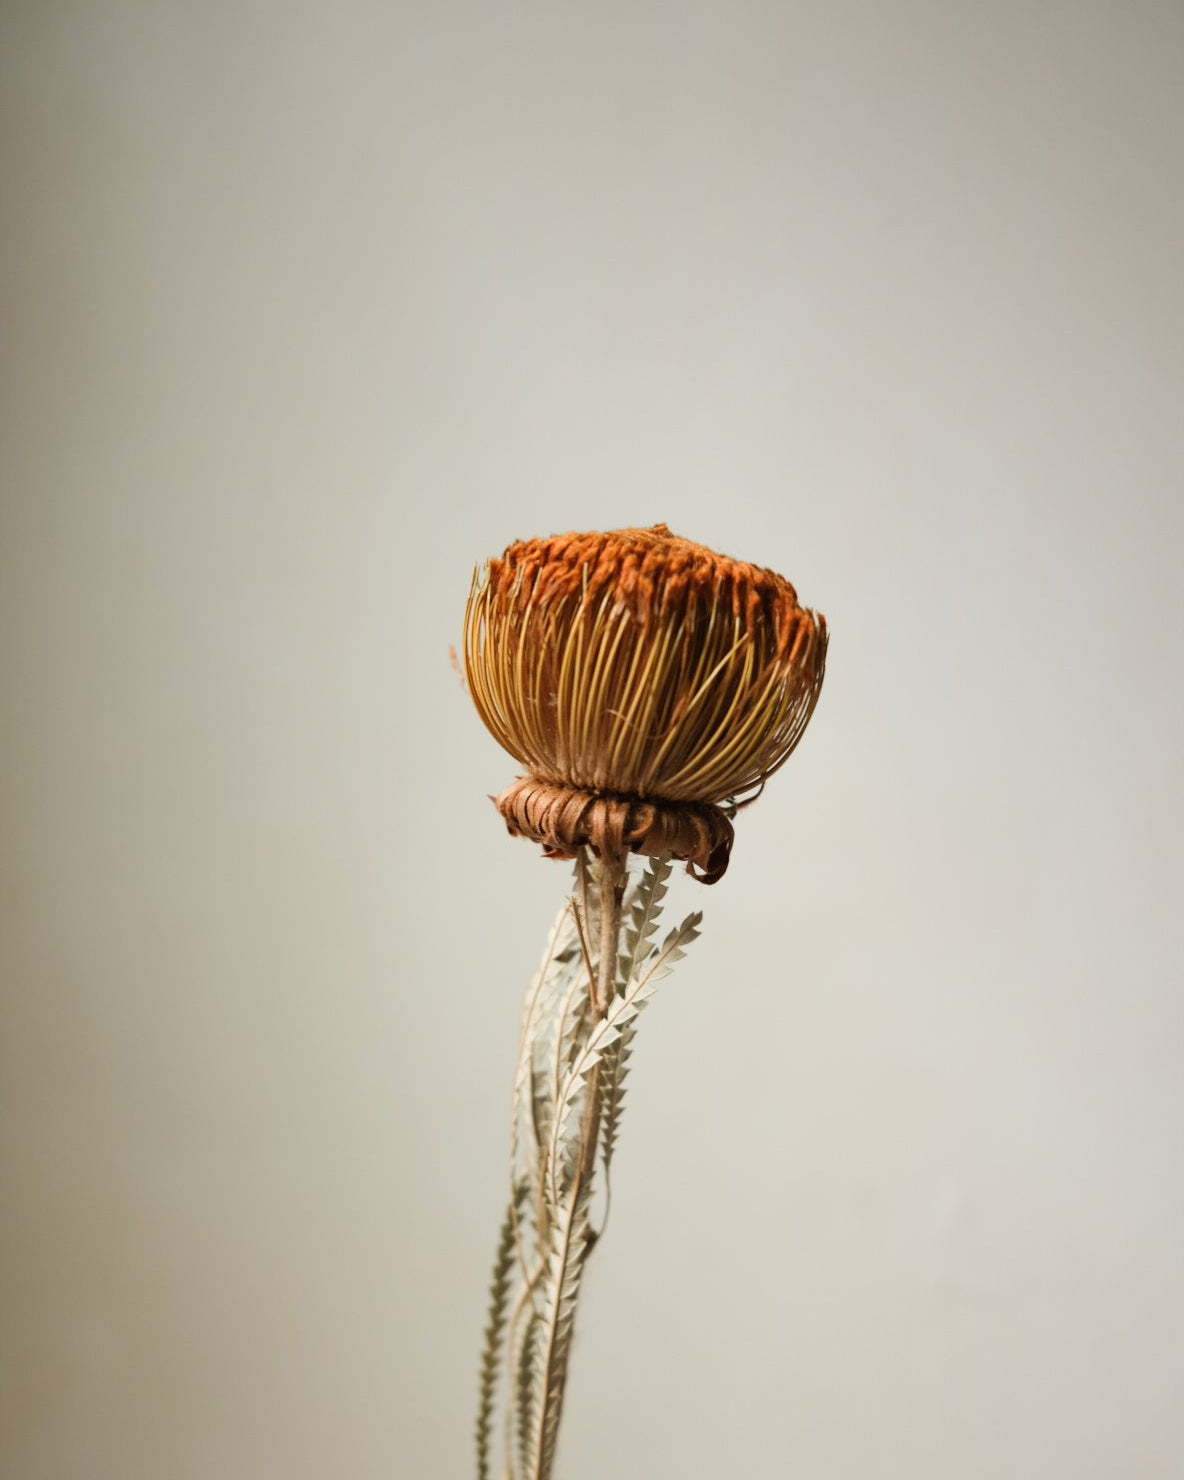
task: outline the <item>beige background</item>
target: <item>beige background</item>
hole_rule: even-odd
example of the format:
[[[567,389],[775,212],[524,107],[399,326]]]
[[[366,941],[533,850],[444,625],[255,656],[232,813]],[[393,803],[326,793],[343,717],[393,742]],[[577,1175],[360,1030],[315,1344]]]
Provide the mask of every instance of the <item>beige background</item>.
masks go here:
[[[834,627],[828,687],[801,752],[742,823],[733,872],[710,893],[683,880],[673,909],[705,908],[705,935],[643,1023],[610,1229],[589,1281],[561,1450],[562,1478],[784,1476],[820,1480],[1147,1480],[1184,1475],[1184,1049],[1180,558],[1184,461],[1184,10],[1169,3],[990,4],[76,3],[7,0],[0,15],[3,177],[3,839],[1,1471],[8,1480],[364,1480],[467,1475],[482,1299],[502,1194],[507,1086],[520,997],[566,877],[505,835],[485,798],[514,773],[472,714],[448,666],[472,563],[525,534],[652,521],[785,571]]]

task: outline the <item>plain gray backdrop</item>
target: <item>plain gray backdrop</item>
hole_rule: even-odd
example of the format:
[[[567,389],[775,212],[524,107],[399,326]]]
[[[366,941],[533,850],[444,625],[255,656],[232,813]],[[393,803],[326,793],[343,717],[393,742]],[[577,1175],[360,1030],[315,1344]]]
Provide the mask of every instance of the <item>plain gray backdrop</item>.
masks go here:
[[[614,1221],[588,1276],[560,1451],[561,1480],[786,1476],[831,1480],[1173,1480],[1184,1472],[1184,1059],[1180,553],[1184,464],[1184,13],[1178,3],[385,3],[6,2],[0,19],[3,197],[3,1022],[0,1026],[0,1469],[9,1480],[367,1480],[468,1475],[479,1331],[505,1176],[507,1101],[520,1001],[567,875],[506,835],[488,800],[516,770],[485,734],[449,666],[473,564],[522,536],[665,520],[678,532],[786,573],[833,631],[827,687],[801,750],[739,825],[733,869],[714,890],[680,880],[670,910],[705,909],[704,935],[644,1019],[617,1163]]]

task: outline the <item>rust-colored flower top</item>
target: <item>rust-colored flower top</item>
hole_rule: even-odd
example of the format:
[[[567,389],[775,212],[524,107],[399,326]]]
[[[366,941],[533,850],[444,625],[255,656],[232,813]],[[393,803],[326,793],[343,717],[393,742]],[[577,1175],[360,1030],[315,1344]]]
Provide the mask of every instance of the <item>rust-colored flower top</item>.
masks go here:
[[[799,606],[793,586],[775,573],[725,557],[656,527],[567,535],[517,542],[476,574],[466,610],[464,648],[468,689],[489,732],[528,772],[495,801],[512,833],[533,837],[553,856],[568,857],[587,844],[598,853],[671,853],[708,883],[725,871],[732,841],[731,811],[753,797],[797,745],[821,692],[826,650],[826,619]]]

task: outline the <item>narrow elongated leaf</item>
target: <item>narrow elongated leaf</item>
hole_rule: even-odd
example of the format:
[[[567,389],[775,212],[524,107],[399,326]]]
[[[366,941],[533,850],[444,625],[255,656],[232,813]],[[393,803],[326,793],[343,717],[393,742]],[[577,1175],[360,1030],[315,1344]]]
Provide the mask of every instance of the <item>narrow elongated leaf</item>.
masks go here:
[[[533,1124],[530,1089],[531,1072],[536,1050],[547,1023],[577,967],[578,947],[571,911],[565,903],[553,926],[543,958],[527,990],[513,1088],[515,1108],[515,1134],[521,1117],[529,1129]]]
[[[479,1402],[476,1430],[477,1463],[479,1480],[489,1480],[490,1440],[495,1395],[501,1358],[501,1348],[514,1265],[515,1226],[518,1209],[525,1194],[525,1183],[519,1185],[508,1206],[501,1226],[491,1281],[488,1320],[485,1328],[479,1380]]]
[[[695,911],[684,919],[681,924],[669,932],[658,951],[646,960],[640,972],[640,981],[653,984],[670,973],[676,963],[683,958],[689,946],[700,934],[699,926],[702,920],[702,911]]]
[[[572,1064],[578,1057],[588,1036],[590,1020],[588,981],[586,971],[575,978],[564,999],[553,1044],[548,1044],[547,1053],[550,1058],[545,1103],[542,1108],[542,1120],[547,1132],[547,1141],[540,1140],[539,1152],[540,1204],[549,1226],[554,1222],[557,1206],[570,1179],[574,1160],[578,1153],[578,1137],[573,1139],[570,1118],[562,1114],[562,1091],[570,1076]],[[539,1229],[539,1247],[545,1249],[549,1247],[549,1231]]]
[[[571,910],[565,904],[552,929],[546,951],[526,993],[518,1058],[514,1077],[511,1121],[510,1178],[529,1178],[531,1185],[527,1206],[535,1216],[532,1225],[534,1248],[545,1245],[546,1231],[536,1226],[539,1207],[543,1206],[539,1170],[542,1158],[539,1150],[549,1144],[552,1114],[539,1073],[539,1062],[553,1036],[559,1006],[582,967]],[[530,1254],[524,1241],[529,1230],[520,1224],[516,1230],[519,1259],[524,1266]]]
[[[627,906],[627,922],[624,933],[624,948],[618,958],[617,993],[623,996],[651,950],[650,943],[656,930],[666,893],[672,865],[669,858],[652,858],[632,890]],[[637,1025],[633,1022],[624,1025],[615,1043],[609,1044],[604,1051],[600,1080],[602,1096],[601,1148],[607,1191],[623,1101],[625,1076],[628,1070],[632,1039]]]
[[[652,858],[632,889],[627,906],[623,948],[618,960],[617,992],[622,994],[648,951],[667,890],[672,865],[668,858]]]
[[[605,1016],[593,1025],[561,1088],[559,1098],[560,1110],[556,1126],[552,1133],[552,1154],[559,1143],[569,1132],[573,1114],[584,1079],[601,1063],[607,1047],[617,1042],[624,1027],[632,1022],[644,1008],[660,980],[685,953],[686,948],[698,935],[702,912],[694,912],[668,934],[660,949],[647,959],[641,972],[626,987],[625,993],[613,999]]]
[[[533,1416],[534,1442],[530,1458],[534,1464],[525,1471],[531,1480],[549,1480],[552,1471],[578,1298],[588,1243],[588,1210],[592,1184],[588,1178],[574,1191],[556,1228],[549,1279],[551,1298],[543,1320],[540,1353],[534,1392],[535,1412]]]
[[[602,1094],[601,1151],[607,1186],[616,1142],[625,1091],[624,1082],[628,1071],[632,1041],[636,1028],[636,1020],[623,1026],[616,1042],[607,1047],[603,1056],[600,1081]]]
[[[532,1311],[523,1336],[515,1372],[515,1411],[512,1417],[519,1465],[524,1476],[530,1474],[534,1456],[536,1436],[536,1394],[540,1339],[543,1329],[543,1315],[536,1311]]]

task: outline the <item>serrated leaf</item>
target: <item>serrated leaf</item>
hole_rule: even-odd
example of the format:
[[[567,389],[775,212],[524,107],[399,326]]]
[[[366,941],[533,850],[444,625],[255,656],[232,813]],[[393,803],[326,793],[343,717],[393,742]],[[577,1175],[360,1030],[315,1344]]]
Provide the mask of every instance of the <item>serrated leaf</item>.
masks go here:
[[[622,1030],[638,1016],[652,995],[658,982],[685,953],[685,948],[699,935],[698,926],[702,918],[701,912],[694,912],[667,935],[661,948],[649,958],[641,973],[627,985],[624,993],[611,1001],[605,1016],[593,1025],[559,1092],[559,1116],[551,1137],[552,1155],[562,1139],[567,1135],[584,1081],[602,1061],[606,1050],[619,1039]]]
[[[521,1110],[529,1110],[528,1089],[533,1061],[540,1039],[545,1036],[545,1027],[578,965],[578,946],[571,912],[565,903],[553,926],[543,958],[528,988],[525,1001],[513,1087],[515,1106]]]
[[[490,1439],[495,1395],[501,1360],[501,1349],[515,1257],[515,1231],[518,1213],[525,1194],[525,1183],[520,1183],[507,1207],[501,1226],[491,1281],[487,1324],[485,1328],[480,1370],[478,1412],[475,1431],[479,1480],[489,1480]]]
[[[524,1475],[529,1474],[533,1463],[536,1431],[535,1420],[539,1338],[543,1328],[542,1313],[532,1311],[523,1335],[516,1365],[515,1384],[514,1438],[520,1466]]]
[[[588,1034],[591,1019],[588,984],[586,976],[577,976],[564,999],[553,1044],[547,1045],[549,1058],[545,1111],[548,1134],[545,1142],[540,1140],[538,1170],[541,1192],[540,1205],[546,1217],[548,1228],[554,1223],[558,1204],[564,1189],[571,1179],[579,1145],[570,1144],[569,1119],[563,1112],[562,1091],[570,1076],[572,1063],[578,1058]],[[539,1247],[546,1247],[548,1240],[548,1230],[539,1228]]]
[[[628,1071],[632,1040],[637,1027],[635,1021],[624,1026],[616,1042],[610,1045],[603,1055],[600,1080],[602,1095],[601,1150],[607,1189],[625,1091],[624,1082]]]
[[[672,866],[670,858],[653,858],[635,884],[626,909],[626,924],[624,932],[624,948],[618,958],[617,992],[622,993],[649,951],[649,945],[654,933],[668,887],[668,881]]]
[[[552,1471],[576,1310],[589,1236],[588,1214],[591,1192],[590,1179],[585,1181],[570,1198],[555,1232],[549,1276],[550,1298],[543,1320],[540,1359],[535,1381],[532,1422],[535,1436],[531,1456],[534,1468],[526,1467],[531,1480],[549,1480]]]
[[[635,1019],[651,997],[658,981],[669,972],[700,933],[701,911],[695,911],[667,935],[660,949],[649,957],[642,971],[610,1005],[604,1017],[594,1024],[582,1050],[575,1058],[566,1082],[560,1093],[560,1103],[568,1113],[579,1082],[601,1061],[606,1047],[618,1039],[624,1027]]]
[[[669,973],[677,962],[682,959],[688,947],[700,934],[699,926],[702,920],[702,911],[695,911],[678,926],[669,932],[658,951],[648,959],[641,974],[641,982],[655,983]]]
[[[581,963],[574,923],[566,903],[552,927],[545,953],[527,991],[524,1006],[518,1056],[513,1083],[510,1161],[512,1178],[527,1177],[531,1182],[531,1200],[536,1211],[542,1206],[539,1170],[542,1159],[539,1149],[548,1146],[553,1112],[548,1107],[545,1084],[539,1080],[538,1061],[554,1034],[558,1008],[579,971]],[[545,1238],[545,1231],[537,1226],[537,1217],[534,1228],[536,1245]],[[519,1234],[518,1246],[521,1259],[527,1258]],[[521,1149],[524,1137],[526,1142],[525,1155]]]

